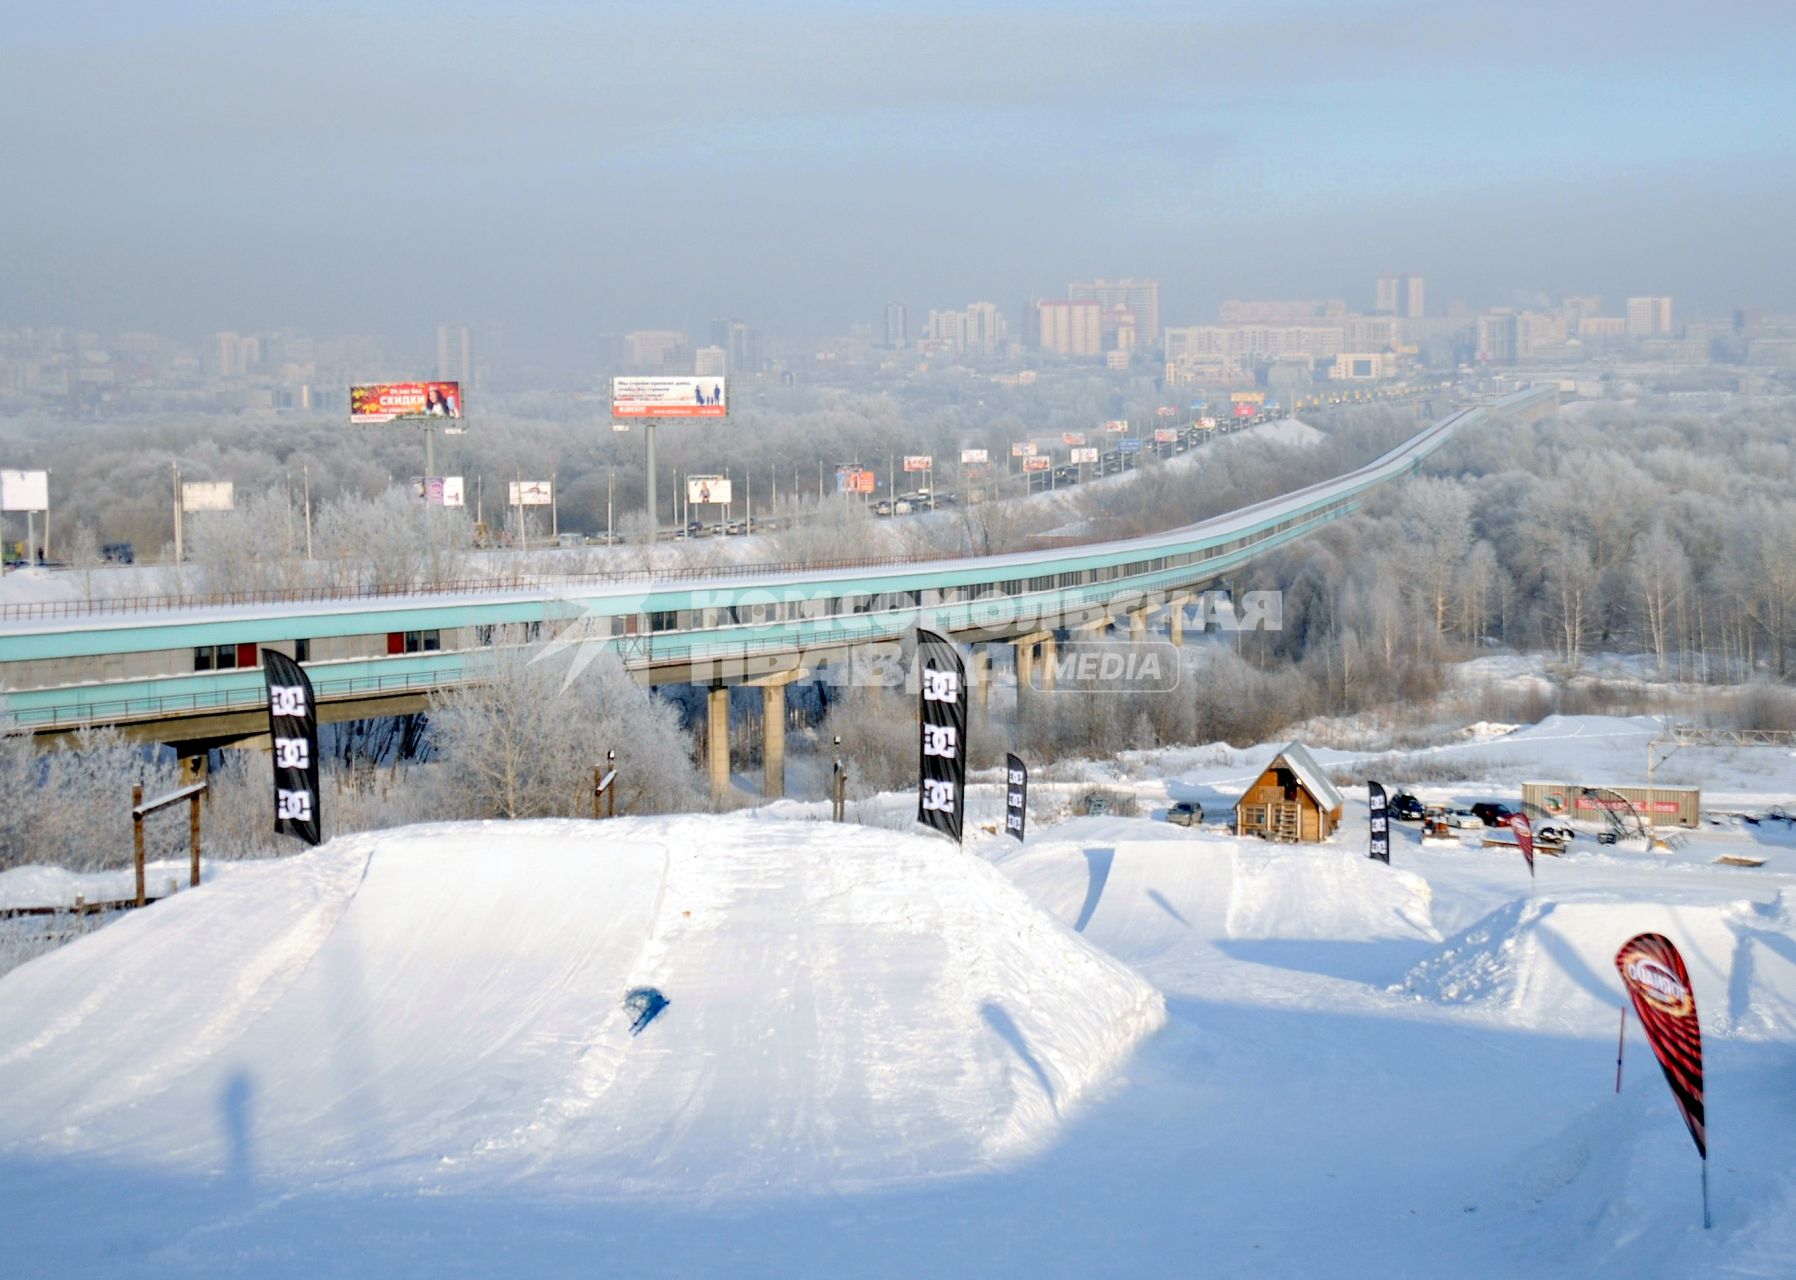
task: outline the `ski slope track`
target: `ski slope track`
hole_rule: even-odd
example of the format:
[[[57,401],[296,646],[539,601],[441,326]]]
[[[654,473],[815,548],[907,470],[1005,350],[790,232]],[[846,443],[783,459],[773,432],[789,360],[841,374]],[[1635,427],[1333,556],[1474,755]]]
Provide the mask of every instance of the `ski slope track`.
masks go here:
[[[709,1201],[845,1190],[989,1170],[1036,1151],[1165,1017],[1161,997],[1138,976],[1062,927],[989,866],[933,839],[805,823],[679,817],[675,819],[441,825],[349,838],[159,904],[0,979],[0,1152],[64,1156],[279,1187],[438,1190],[526,1186],[574,1195],[687,1197]],[[654,985],[672,1003],[634,1038],[623,993]]]

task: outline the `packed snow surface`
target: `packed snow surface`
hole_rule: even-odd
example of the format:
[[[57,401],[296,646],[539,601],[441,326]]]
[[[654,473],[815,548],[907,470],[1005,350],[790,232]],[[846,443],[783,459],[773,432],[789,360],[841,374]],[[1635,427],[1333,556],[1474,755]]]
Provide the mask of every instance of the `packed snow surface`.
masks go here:
[[[1703,784],[1706,820],[1666,852],[1578,841],[1534,868],[1469,829],[1440,845],[1397,823],[1389,868],[1366,859],[1365,777],[1442,802],[1516,801],[1522,778],[1637,778],[1652,722],[1566,716],[1531,726],[1483,724],[1408,753],[1314,749],[1347,796],[1342,830],[1324,846],[1284,847],[1159,820],[1177,799],[1224,817],[1271,748],[1186,747],[1040,771],[1024,844],[997,835],[1001,787],[974,781],[966,851],[898,831],[814,822],[820,806],[790,800],[740,817],[426,828],[342,841],[308,857],[246,866],[24,965],[0,982],[0,1199],[7,1227],[4,1274],[970,1276],[1694,1277],[1796,1274],[1796,825],[1774,816],[1796,793],[1796,759],[1783,750],[1680,749],[1669,766]],[[1617,1092],[1618,947],[1643,930],[1667,934],[1686,957],[1703,1021],[1714,1229],[1702,1229],[1697,1154],[1633,1018]],[[618,1001],[633,986],[656,986],[672,1003],[634,1039]],[[1066,816],[1094,784],[1130,796],[1143,816]],[[892,794],[853,807],[868,822],[907,823],[915,798]]]
[[[1054,921],[995,871],[935,840],[818,825],[691,819],[446,825],[351,838],[166,902],[21,969],[0,983],[0,1142],[15,1152],[74,1154],[198,1175],[252,1176],[286,1185],[462,1188],[519,1182],[612,1195],[662,1193],[721,1197],[823,1191],[989,1168],[1042,1146],[1077,1102],[1163,1021],[1161,997],[1140,978]],[[657,987],[672,1003],[635,1038],[623,996],[639,986]]]

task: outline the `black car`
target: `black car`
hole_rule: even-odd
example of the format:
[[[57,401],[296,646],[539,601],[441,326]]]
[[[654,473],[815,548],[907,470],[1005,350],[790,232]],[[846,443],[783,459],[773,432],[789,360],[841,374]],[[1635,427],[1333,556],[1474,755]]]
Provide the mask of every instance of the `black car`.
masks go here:
[[[1390,817],[1402,821],[1420,821],[1424,815],[1424,807],[1418,798],[1407,792],[1398,792],[1388,800],[1387,810]]]
[[[1479,802],[1471,805],[1471,812],[1479,818],[1486,827],[1498,827],[1503,825],[1518,812],[1506,806],[1495,802]]]

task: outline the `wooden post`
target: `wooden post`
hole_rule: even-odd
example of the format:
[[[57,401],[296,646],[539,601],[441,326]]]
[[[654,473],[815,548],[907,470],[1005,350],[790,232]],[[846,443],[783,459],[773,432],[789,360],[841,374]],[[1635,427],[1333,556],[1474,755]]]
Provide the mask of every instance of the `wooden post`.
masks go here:
[[[201,854],[201,800],[203,794],[209,799],[210,793],[209,787],[204,793],[195,793],[190,798],[190,887],[198,888],[201,881],[200,858]]]
[[[603,770],[601,766],[595,765],[593,769],[592,815],[595,820],[601,818],[601,810],[602,788],[601,782]]]
[[[141,784],[135,784],[133,788],[133,823],[135,886],[135,906],[142,908],[145,904],[145,851],[143,825],[143,816],[140,811],[143,798],[143,788]]]

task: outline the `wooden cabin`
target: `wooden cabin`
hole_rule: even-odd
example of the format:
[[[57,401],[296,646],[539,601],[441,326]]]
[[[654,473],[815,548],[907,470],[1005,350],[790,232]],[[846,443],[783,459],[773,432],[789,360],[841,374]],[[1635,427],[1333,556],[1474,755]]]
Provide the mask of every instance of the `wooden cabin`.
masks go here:
[[[1300,742],[1289,743],[1260,773],[1236,805],[1236,830],[1240,834],[1296,843],[1319,843],[1329,838],[1341,821],[1343,796]]]

